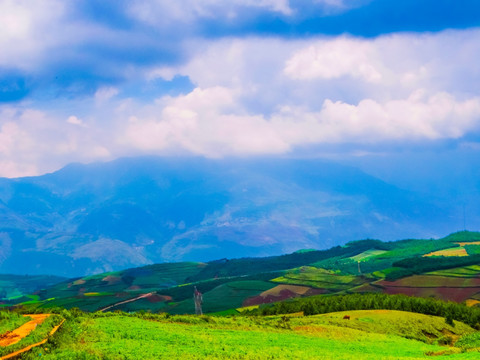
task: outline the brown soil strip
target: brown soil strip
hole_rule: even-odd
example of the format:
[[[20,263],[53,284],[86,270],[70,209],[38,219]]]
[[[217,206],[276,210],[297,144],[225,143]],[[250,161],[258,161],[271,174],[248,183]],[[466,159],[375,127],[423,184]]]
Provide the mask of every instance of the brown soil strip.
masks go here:
[[[137,297],[127,300],[119,302],[109,306],[103,308],[98,310],[102,312],[117,306],[127,303],[136,301],[140,299],[152,296],[154,294],[152,291],[151,293],[143,294]]]
[[[47,342],[49,337],[53,335],[60,327],[63,323],[64,323],[65,319],[63,319],[60,324],[56,326],[52,329],[48,335],[48,337],[41,341],[37,343],[28,346],[24,348],[10,354],[4,356],[0,358],[0,360],[5,360],[13,358],[23,353],[28,351],[37,346],[42,345]],[[35,315],[31,315],[29,316],[33,316]],[[47,315],[47,317],[49,316],[51,315]]]
[[[32,320],[28,322],[16,329],[10,332],[4,337],[0,340],[0,346],[7,346],[12,345],[18,342],[22,339],[27,336],[40,324],[47,318],[51,315],[49,314],[35,314],[33,315],[23,315],[30,317]]]

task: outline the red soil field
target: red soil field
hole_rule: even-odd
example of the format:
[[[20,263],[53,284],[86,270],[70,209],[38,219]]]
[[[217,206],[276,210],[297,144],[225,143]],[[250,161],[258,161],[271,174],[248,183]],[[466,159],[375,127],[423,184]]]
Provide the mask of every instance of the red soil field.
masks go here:
[[[270,303],[285,300],[291,298],[299,297],[304,296],[308,296],[327,293],[324,289],[315,289],[301,286],[289,285],[280,285],[257,296],[251,297],[245,300],[242,305],[243,307]]]

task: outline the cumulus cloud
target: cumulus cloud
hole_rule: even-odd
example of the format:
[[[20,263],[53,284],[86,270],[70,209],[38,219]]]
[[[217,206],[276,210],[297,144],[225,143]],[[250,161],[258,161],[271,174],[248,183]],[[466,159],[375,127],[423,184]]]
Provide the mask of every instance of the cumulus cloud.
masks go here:
[[[296,52],[287,62],[284,70],[287,75],[293,79],[313,79],[317,78],[332,79],[347,75],[359,78],[369,82],[381,82],[382,76],[377,67],[382,65],[376,64],[376,46],[371,42],[354,39],[340,38],[333,41],[325,41]]]
[[[2,30],[0,33],[0,66],[12,66],[17,68],[30,69],[37,67],[41,57],[45,56],[45,52],[55,46],[60,37],[61,32],[56,32],[61,24],[61,20],[65,13],[65,2],[57,0],[47,0],[43,1],[33,0],[5,0],[0,2],[0,22],[2,25]]]
[[[355,103],[367,98],[382,100],[405,98],[418,89],[424,89],[430,94],[444,91],[463,96],[471,96],[479,92],[475,85],[480,79],[480,66],[473,60],[480,55],[480,31],[476,29],[461,31],[447,31],[437,34],[422,35],[412,34],[387,35],[371,39],[360,39],[346,36],[313,38],[308,40],[286,40],[274,38],[252,38],[242,39],[230,38],[212,42],[199,41],[189,45],[191,53],[189,61],[181,66],[150,68],[145,75],[149,80],[158,76],[168,80],[177,75],[187,76],[197,87],[204,88],[219,86],[242,89],[244,94],[242,98],[251,111],[271,112],[276,107],[284,105],[304,106],[318,109],[325,99],[340,100]],[[252,105],[258,106],[253,110]]]
[[[52,170],[70,161],[88,161],[142,153],[155,154],[193,154],[214,157],[233,155],[286,154],[306,145],[353,144],[358,152],[371,145],[422,143],[444,139],[458,139],[480,131],[480,99],[477,85],[480,81],[480,66],[476,60],[480,55],[480,30],[475,29],[423,35],[409,34],[388,35],[370,39],[361,39],[345,36],[290,40],[275,38],[230,38],[212,41],[200,40],[187,44],[186,60],[182,64],[168,67],[163,64],[128,69],[135,81],[124,86],[156,86],[158,77],[170,82],[178,75],[189,78],[194,88],[168,96],[160,95],[155,98],[127,97],[122,85],[100,87],[86,99],[64,101],[56,108],[39,111],[30,103],[0,109],[0,175],[7,176]]]
[[[272,154],[286,153],[296,146],[315,143],[336,143],[379,144],[390,141],[405,141],[432,140],[448,138],[459,138],[469,131],[480,128],[480,98],[476,97],[465,101],[460,101],[448,93],[440,93],[430,96],[420,95],[416,92],[406,99],[393,100],[382,103],[367,98],[355,105],[339,101],[325,100],[320,111],[312,112],[302,108],[283,107],[269,118],[261,114],[248,115],[236,107],[240,94],[226,88],[217,87],[206,89],[196,89],[190,94],[176,98],[166,98],[161,106],[162,110],[156,118],[153,114],[149,120],[131,119],[126,132],[126,140],[134,147],[149,151],[173,149],[181,149],[191,153],[214,157],[227,155]]]
[[[208,44],[201,43],[197,46],[202,50],[194,53],[190,61],[179,67],[150,69],[146,76],[150,79],[159,76],[170,80],[176,75],[188,76],[197,87],[191,94],[163,98],[150,108],[149,113],[134,117],[126,132],[130,145],[148,151],[163,151],[174,148],[208,156],[245,154],[285,153],[305,144],[384,144],[389,141],[406,142],[459,138],[480,128],[480,98],[458,81],[458,75],[479,67],[465,56],[453,63],[444,50],[449,49],[448,53],[480,54],[478,30],[419,35],[412,34],[389,35],[372,39],[360,39],[349,37],[324,37],[310,40],[288,41],[277,39],[227,39]]]
[[[17,106],[6,106],[0,107],[0,176],[11,177],[34,175],[55,170],[69,162],[78,161],[88,162],[98,159],[108,159],[111,155],[104,145],[107,138],[107,129],[93,129],[87,128],[82,120],[72,115],[66,119],[59,116],[52,111],[42,111],[19,105]]]
[[[357,104],[350,104],[338,101],[325,100],[321,111],[313,113],[289,109],[273,118],[272,122],[278,126],[284,138],[290,143],[321,142],[334,143],[338,142],[369,143],[380,143],[395,140],[405,141],[428,140],[434,140],[446,138],[459,138],[469,131],[480,129],[480,96],[464,101],[459,101],[447,93],[440,93],[424,98],[415,93],[407,99],[393,100],[382,103],[369,99],[363,100]],[[298,118],[305,119],[298,122]]]
[[[273,127],[260,115],[245,115],[242,110],[237,108],[235,91],[221,87],[215,87],[206,89],[197,88],[187,95],[174,98],[165,98],[162,102],[163,108],[158,117],[153,116],[147,120],[141,120],[137,118],[130,119],[130,123],[126,130],[126,140],[130,145],[145,150],[160,150],[177,149],[211,157],[219,157],[232,154],[239,155],[254,154],[283,153],[289,149],[289,145],[280,138]]]

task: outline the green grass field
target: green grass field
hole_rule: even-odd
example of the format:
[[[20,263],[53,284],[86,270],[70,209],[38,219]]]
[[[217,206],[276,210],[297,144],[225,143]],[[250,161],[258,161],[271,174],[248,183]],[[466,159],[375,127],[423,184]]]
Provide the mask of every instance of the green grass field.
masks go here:
[[[425,359],[435,355],[439,359],[478,359],[476,331],[457,321],[454,327],[447,325],[442,318],[395,311],[350,311],[351,320],[343,320],[344,312],[305,317],[301,316],[235,317],[143,315],[110,314],[79,315],[70,317],[49,343],[24,355],[24,359],[98,359],[120,360],[133,359],[333,359],[365,360],[370,359]],[[451,346],[457,340],[464,347]]]
[[[469,278],[476,277],[480,277],[480,265],[473,265],[469,266],[461,267],[456,268],[446,269],[430,272],[427,273],[427,275],[433,275],[451,277],[464,277]]]
[[[428,343],[435,343],[450,336],[453,341],[462,336],[476,332],[470,327],[460,322],[455,321],[453,326],[447,325],[444,318],[433,316],[402,311],[388,310],[356,310],[322,314],[309,317],[302,317],[295,319],[300,323],[304,321],[311,324],[320,325],[325,324],[354,329],[373,333],[395,335]],[[345,315],[350,316],[350,320],[343,320]]]
[[[283,276],[273,279],[272,281],[280,283],[298,285],[302,285],[324,289],[329,289],[333,291],[340,291],[349,289],[361,285],[367,281],[354,275],[339,275],[327,270],[308,266],[306,266],[289,271]]]
[[[55,326],[59,324],[64,319],[59,315],[52,315],[49,317],[38,326],[27,336],[23,338],[18,342],[14,344],[7,346],[0,346],[0,357],[4,356],[33,344],[37,343],[48,337],[49,334]],[[30,320],[28,317],[26,321]],[[1,315],[4,312],[0,312]],[[4,333],[2,332],[0,335]]]
[[[0,314],[0,335],[5,333],[5,332],[14,330],[28,321],[29,321],[29,318],[16,313],[9,312],[5,311],[1,311]]]
[[[205,313],[218,311],[219,309],[224,310],[232,308],[237,308],[242,306],[245,299],[270,289],[276,286],[276,284],[260,281],[237,281],[221,285],[204,294],[203,298],[204,302],[203,309]],[[168,312],[179,314],[194,313],[194,305],[191,297],[178,303],[168,307]]]
[[[364,261],[375,256],[378,256],[383,254],[387,252],[384,250],[371,249],[364,252],[349,258],[351,259],[358,262],[359,261]]]
[[[36,276],[18,275],[8,275],[0,274],[0,300],[12,300],[20,298],[25,295],[30,294],[40,289],[46,288],[54,285],[66,279],[56,276],[40,275]]]

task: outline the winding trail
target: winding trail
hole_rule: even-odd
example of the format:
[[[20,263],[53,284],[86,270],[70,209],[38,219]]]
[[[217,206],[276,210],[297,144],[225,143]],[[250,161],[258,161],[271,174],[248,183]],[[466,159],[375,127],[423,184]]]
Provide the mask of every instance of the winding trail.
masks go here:
[[[127,303],[136,301],[140,299],[148,297],[154,294],[155,293],[151,292],[149,293],[143,294],[134,298],[122,301],[111,305],[100,309],[97,311],[103,312],[111,308]]]
[[[8,333],[7,337],[3,338],[0,342],[0,346],[7,346],[12,345],[18,342],[22,339],[27,336],[40,324],[47,318],[52,314],[34,314],[32,315],[24,315],[32,318],[32,320],[23,325],[12,332]],[[53,328],[45,339],[37,343],[33,344],[14,352],[4,356],[0,357],[0,360],[5,360],[17,357],[19,355],[47,342],[49,337],[53,335],[60,327],[64,323],[65,319],[63,319],[58,325]],[[14,334],[11,336],[9,335]]]
[[[39,324],[43,323],[44,320],[50,316],[50,314],[34,314],[30,315],[24,315],[25,317],[29,317],[32,319],[18,328],[12,331],[7,333],[0,341],[0,346],[7,346],[12,345],[17,343],[25,337],[29,335]]]

